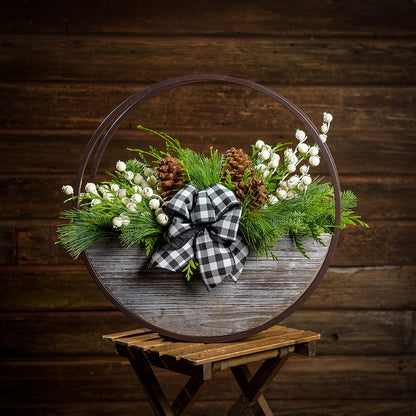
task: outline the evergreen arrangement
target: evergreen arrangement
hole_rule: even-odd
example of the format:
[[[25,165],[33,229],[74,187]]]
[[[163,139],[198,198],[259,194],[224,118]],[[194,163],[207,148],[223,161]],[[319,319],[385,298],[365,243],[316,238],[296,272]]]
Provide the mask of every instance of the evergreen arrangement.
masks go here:
[[[311,178],[310,169],[320,164],[319,146],[307,144],[307,137],[304,131],[297,129],[295,135],[297,143],[293,148],[291,143],[282,143],[272,146],[257,139],[250,155],[234,147],[222,154],[211,148],[210,155],[204,155],[187,148],[182,148],[179,141],[166,134],[138,126],[138,128],[158,135],[165,141],[166,151],[160,151],[152,147],[148,150],[128,149],[137,153],[137,157],[127,161],[117,161],[115,173],[110,174],[110,180],[101,184],[87,183],[83,194],[73,196],[73,188],[69,185],[63,186],[63,192],[71,197],[67,200],[80,199],[79,208],[65,211],[60,216],[68,222],[58,227],[59,241],[75,259],[101,237],[117,236],[125,248],[137,243],[145,246],[148,255],[158,250],[165,241],[166,233],[173,219],[163,208],[187,184],[193,185],[197,191],[205,190],[213,184],[221,184],[235,195],[242,207],[238,233],[248,247],[254,250],[259,257],[273,255],[271,250],[283,235],[290,235],[301,253],[307,257],[302,242],[304,238],[310,237],[322,244],[320,237],[321,233],[333,233],[335,225],[335,203],[333,187],[321,178]],[[352,191],[346,191],[341,193],[341,229],[348,224],[367,226],[353,211],[358,200]],[[332,114],[324,113],[320,139],[325,143],[332,118]],[[198,267],[197,258],[191,258],[182,270],[188,280]]]

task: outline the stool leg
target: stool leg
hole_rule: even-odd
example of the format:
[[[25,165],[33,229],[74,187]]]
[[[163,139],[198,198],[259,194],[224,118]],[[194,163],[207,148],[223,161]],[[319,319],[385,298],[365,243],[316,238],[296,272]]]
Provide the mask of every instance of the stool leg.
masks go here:
[[[185,413],[185,411],[195,402],[197,395],[201,392],[203,385],[204,387],[205,381],[201,378],[195,377],[191,377],[185,386],[179,394],[171,406],[175,416],[179,416]]]
[[[116,344],[116,348],[119,355],[128,358],[141,383],[144,390],[156,416],[175,416],[162,389],[143,351],[136,349],[130,349],[127,347]]]
[[[231,369],[242,391],[243,392],[235,403],[234,403],[226,414],[226,416],[240,416],[245,414],[249,409],[257,416],[272,416],[271,411],[262,394],[272,380],[282,367],[288,358],[290,354],[288,354],[284,357],[280,358],[281,357],[270,358],[265,361],[251,379],[250,378],[248,368],[245,369],[244,366],[237,366]]]
[[[231,368],[231,370],[242,391],[247,391],[249,382],[252,377],[252,375],[247,365],[241,365],[236,367]],[[256,403],[252,407],[252,413],[257,416],[274,416],[266,400],[262,394],[258,398]],[[245,401],[247,400],[246,395],[240,397]]]

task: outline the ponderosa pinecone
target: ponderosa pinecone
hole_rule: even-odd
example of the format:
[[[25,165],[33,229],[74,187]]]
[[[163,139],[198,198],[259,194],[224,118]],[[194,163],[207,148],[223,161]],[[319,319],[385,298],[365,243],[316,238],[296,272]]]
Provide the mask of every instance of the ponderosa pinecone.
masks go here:
[[[240,203],[243,204],[248,198],[248,208],[252,210],[256,209],[263,205],[266,200],[267,196],[267,192],[262,181],[258,177],[250,176],[246,182],[239,182],[236,186],[235,190],[235,194]]]
[[[251,165],[251,160],[249,160],[248,155],[244,153],[243,149],[237,149],[233,147],[226,151],[227,158],[227,162],[225,166],[227,170],[224,173],[223,178],[224,182],[227,176],[227,171],[230,172],[231,178],[231,182],[234,184],[238,184],[241,180],[245,172]]]
[[[166,156],[160,160],[160,163],[156,165],[157,175],[159,179],[158,188],[160,192],[162,197],[167,200],[170,200],[182,186],[184,182],[184,172],[182,164],[177,159]]]

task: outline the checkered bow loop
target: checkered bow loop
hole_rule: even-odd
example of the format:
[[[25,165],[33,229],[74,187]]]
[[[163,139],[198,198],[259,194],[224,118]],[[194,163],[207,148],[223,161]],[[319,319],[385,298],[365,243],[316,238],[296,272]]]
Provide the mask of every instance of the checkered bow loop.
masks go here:
[[[166,213],[172,216],[172,222],[165,236],[167,242],[152,256],[151,265],[173,271],[178,271],[183,269],[191,259],[196,258],[202,278],[208,289],[217,286],[228,275],[236,282],[241,273],[248,254],[248,248],[242,239],[237,233],[242,210],[242,206],[232,192],[220,184],[214,184],[204,190],[198,192],[193,185],[187,184],[177,192],[173,198],[162,207]]]

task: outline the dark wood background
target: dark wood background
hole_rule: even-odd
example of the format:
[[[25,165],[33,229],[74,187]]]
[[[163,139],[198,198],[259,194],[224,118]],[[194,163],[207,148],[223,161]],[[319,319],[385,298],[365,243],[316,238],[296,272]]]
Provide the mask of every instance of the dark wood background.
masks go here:
[[[321,333],[317,358],[292,357],[266,393],[273,409],[283,415],[416,415],[416,370],[415,189],[416,5],[411,0],[349,1],[175,1],[12,0],[1,2],[0,87],[0,162],[1,386],[1,413],[24,415],[151,415],[151,411],[128,363],[115,356],[110,345],[101,341],[101,334],[134,328],[136,324],[116,310],[99,291],[80,261],[72,261],[55,242],[58,214],[62,209],[61,184],[72,183],[84,146],[101,120],[127,96],[153,82],[180,75],[196,73],[219,73],[245,78],[270,86],[294,102],[318,125],[323,111],[331,111],[335,118],[328,143],[334,155],[343,188],[353,189],[359,197],[358,212],[369,222],[370,230],[351,226],[343,231],[332,266],[317,291],[284,324]],[[103,163],[109,169],[127,145],[143,146],[149,140],[135,131],[136,123],[167,131],[193,147],[247,145],[258,137],[289,138],[297,126],[290,117],[263,97],[225,85],[204,85],[170,93],[149,103],[120,130]],[[239,392],[229,373],[223,373],[205,392],[190,415],[220,415]],[[158,372],[171,398],[185,380],[180,376]]]

